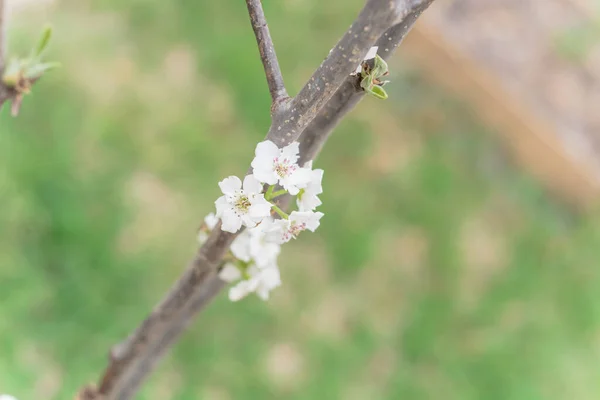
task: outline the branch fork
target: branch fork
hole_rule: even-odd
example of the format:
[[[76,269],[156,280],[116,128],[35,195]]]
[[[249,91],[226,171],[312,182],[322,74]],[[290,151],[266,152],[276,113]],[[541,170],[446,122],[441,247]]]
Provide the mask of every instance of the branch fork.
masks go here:
[[[251,22],[256,38],[272,102],[272,123],[266,138],[281,148],[296,140],[300,142],[300,165],[315,158],[337,123],[361,100],[365,93],[357,84],[356,76],[350,76],[374,44],[386,50],[380,56],[386,60],[399,44],[423,11],[431,4],[434,0],[368,0],[355,21],[297,95],[293,99],[288,96],[260,0],[246,0]],[[86,397],[80,392],[80,399],[125,400],[131,399],[146,378],[192,320],[219,292],[226,285],[218,276],[217,271],[231,244],[238,234],[223,232],[218,224],[198,251],[182,275],[152,312],[126,340],[113,348],[108,366],[103,373],[97,390],[86,387]],[[284,210],[291,199],[286,195],[277,199],[277,204]]]
[[[261,0],[246,0],[250,20],[256,39],[261,59],[265,72],[268,87],[272,100],[271,113],[274,115],[283,112],[289,97],[286,89],[276,53],[262,6]]]

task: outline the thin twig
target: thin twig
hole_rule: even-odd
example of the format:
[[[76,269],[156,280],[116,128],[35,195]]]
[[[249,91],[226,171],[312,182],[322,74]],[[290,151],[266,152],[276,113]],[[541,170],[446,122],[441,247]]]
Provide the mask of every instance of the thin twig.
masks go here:
[[[276,112],[283,106],[283,102],[289,98],[284,82],[278,60],[263,10],[261,0],[246,0],[251,23],[256,39],[260,55],[265,72],[267,82],[272,101],[272,112]]]
[[[96,398],[104,400],[129,400],[160,359],[175,342],[194,316],[217,294],[224,284],[217,276],[217,269],[229,247],[237,235],[221,231],[219,224],[213,231],[181,277],[141,325],[122,343],[113,348],[107,369],[103,372]],[[275,114],[267,138],[281,147],[295,141],[365,56],[369,48],[391,27],[401,22],[426,0],[369,0],[350,29],[331,52],[298,95],[282,113]]]
[[[5,66],[6,58],[6,34],[7,26],[5,12],[5,0],[0,0],[0,110],[4,103],[14,95],[13,91],[12,91],[3,84],[1,79],[3,75]]]

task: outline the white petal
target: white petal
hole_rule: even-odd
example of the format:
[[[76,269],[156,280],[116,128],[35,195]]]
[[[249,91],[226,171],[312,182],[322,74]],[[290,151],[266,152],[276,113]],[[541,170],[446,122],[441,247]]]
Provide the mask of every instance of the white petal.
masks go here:
[[[238,268],[234,265],[230,263],[228,263],[224,265],[224,266],[219,272],[219,278],[225,282],[230,283],[239,280],[241,277],[241,273]]]
[[[216,211],[216,216],[219,217],[228,209],[231,209],[231,205],[227,202],[226,196],[221,196],[215,201]]]
[[[242,223],[242,219],[237,216],[232,209],[228,209],[223,212],[222,218],[222,224],[221,229],[226,232],[235,233],[241,228]]]
[[[279,180],[279,183],[284,189],[288,191],[290,195],[296,195],[299,193],[299,189],[293,182],[290,176]]]
[[[272,164],[267,167],[263,166],[257,166],[253,165],[253,176],[259,181],[271,185],[278,183],[278,176],[275,172]]]
[[[252,204],[248,210],[248,214],[254,221],[258,223],[263,219],[269,216],[272,205],[263,198],[259,199]]]
[[[242,214],[241,218],[243,226],[250,228],[254,228],[257,224],[257,222],[247,213],[243,214]]]
[[[375,58],[376,54],[377,56],[378,46],[374,46],[370,48],[365,57],[364,60],[369,60]]]
[[[270,290],[265,287],[260,286],[256,291],[257,296],[262,300],[265,301],[269,300]]]
[[[243,190],[244,190],[246,194],[258,193],[262,193],[263,188],[262,184],[253,176],[255,175],[250,174],[245,177],[243,183]]]
[[[312,169],[313,161],[314,160],[310,160],[305,163],[303,167],[308,169]]]
[[[273,184],[277,183],[277,177],[273,170],[273,165],[274,159],[280,155],[280,151],[274,143],[270,141],[264,141],[257,144],[255,151],[255,158],[252,160],[251,164],[255,178],[261,182],[269,184]]]
[[[317,195],[323,192],[322,185],[322,180],[324,171],[321,169],[318,169],[310,171],[310,181],[306,187],[301,197],[299,196],[296,201],[300,211],[309,211],[314,210],[318,206],[322,204],[321,200],[319,199]]]
[[[306,188],[309,183],[312,179],[312,171],[308,169],[304,168],[299,168],[292,173],[289,179],[293,184],[299,188]]]
[[[250,265],[246,271],[247,273],[251,278],[250,280],[253,281],[254,286],[256,287],[260,283],[259,278],[258,280],[261,270],[255,265]]]
[[[310,219],[306,222],[306,228],[312,232],[313,232],[318,228],[320,224],[320,219],[325,215],[321,212],[314,212]]]
[[[211,230],[216,226],[219,220],[220,219],[214,215],[216,214],[212,213],[209,213],[206,217],[205,215],[204,221],[207,227]],[[223,198],[225,197],[223,196],[222,196]]]
[[[250,257],[250,234],[248,231],[244,231],[234,240],[230,248],[231,251],[236,258],[245,262],[249,262],[251,258]]]
[[[255,228],[249,230],[249,231],[252,237],[257,236],[263,238],[264,238],[264,234],[267,232],[274,221],[273,217],[269,215],[269,216],[266,217],[262,219],[261,223]]]
[[[280,155],[280,149],[271,141],[267,140],[257,144],[255,151],[255,160],[259,158],[272,160]]]
[[[261,284],[271,289],[275,288],[281,285],[281,281],[279,269],[278,269],[277,265],[274,264],[268,268],[263,269],[261,275]]]
[[[250,290],[251,288],[250,281],[245,280],[247,281],[242,281],[240,282],[229,290],[229,299],[232,301],[238,301],[240,300],[249,294],[252,290]]]
[[[294,163],[296,162],[298,158],[299,148],[299,143],[297,142],[292,142],[281,150],[281,158],[289,160],[290,163]]]
[[[289,214],[289,218],[288,220],[292,223],[298,223],[296,224],[306,223],[308,219],[309,219],[312,212],[313,211],[293,211]]]
[[[231,194],[235,192],[236,191],[241,190],[242,186],[242,183],[240,179],[236,176],[230,176],[219,182],[219,187],[220,187],[223,194]]]
[[[253,279],[257,279],[258,284],[255,290],[257,295],[263,300],[267,300],[269,297],[270,291],[279,286],[280,286],[281,282],[278,268],[277,268],[276,264],[273,264],[268,267],[260,270]]]
[[[275,220],[271,225],[269,229],[265,234],[265,238],[267,241],[279,244],[283,244],[291,239],[291,237],[285,238],[284,235],[290,228],[290,224],[289,220]]]
[[[263,268],[275,262],[281,250],[281,245],[267,241],[264,232],[260,234],[251,234],[249,252],[255,263],[259,268]]]
[[[10,395],[5,394],[1,394],[3,395],[0,395],[0,400],[17,400],[16,398]]]
[[[321,169],[315,169],[317,170],[312,170],[310,174],[310,181],[308,186],[313,194],[318,194],[322,193],[323,189],[322,188],[322,181],[324,173],[325,172]]]
[[[297,205],[300,211],[312,211],[320,205],[322,204],[321,200],[315,195],[305,192],[301,198],[297,198]]]
[[[319,221],[324,214],[320,212],[306,211],[297,212],[299,211],[294,211],[289,215],[289,220],[298,223],[305,223],[307,229],[313,232],[317,229],[320,224]]]

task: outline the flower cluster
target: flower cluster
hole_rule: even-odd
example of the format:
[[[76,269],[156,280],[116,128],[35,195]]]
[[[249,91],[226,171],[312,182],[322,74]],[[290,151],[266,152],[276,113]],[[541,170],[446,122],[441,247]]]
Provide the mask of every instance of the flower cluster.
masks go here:
[[[322,192],[323,169],[312,170],[312,163],[307,163],[302,167],[298,165],[299,144],[294,142],[280,150],[272,141],[263,141],[257,145],[254,158],[251,164],[253,173],[245,177],[243,181],[235,176],[230,176],[218,183],[223,195],[215,201],[216,213],[208,215],[198,235],[198,241],[202,244],[221,219],[221,230],[236,234],[243,226],[247,228],[233,241],[226,263],[219,272],[220,278],[227,282],[238,282],[229,290],[229,298],[233,301],[240,300],[253,291],[263,300],[267,300],[271,290],[281,285],[281,281],[277,261],[281,245],[295,238],[303,231],[308,230],[314,232],[318,227],[323,213],[314,210],[322,203],[318,197]],[[274,199],[285,194],[296,196],[297,211],[292,211],[289,215],[279,208]]]

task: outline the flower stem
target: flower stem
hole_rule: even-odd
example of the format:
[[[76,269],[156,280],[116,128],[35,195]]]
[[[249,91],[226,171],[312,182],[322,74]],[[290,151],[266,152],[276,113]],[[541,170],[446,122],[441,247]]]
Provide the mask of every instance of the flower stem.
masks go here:
[[[272,204],[272,207],[279,216],[284,219],[288,219],[289,216],[282,210],[276,205],[274,204]]]
[[[274,192],[275,185],[270,185],[266,192],[264,196],[267,201],[269,201],[277,197],[287,193],[287,190],[283,189]]]
[[[272,198],[273,192],[275,185],[270,185],[266,192],[264,196],[267,201],[271,200]]]
[[[279,196],[283,195],[287,193],[287,190],[283,189],[277,191],[273,193],[272,193],[270,198],[273,199]]]

